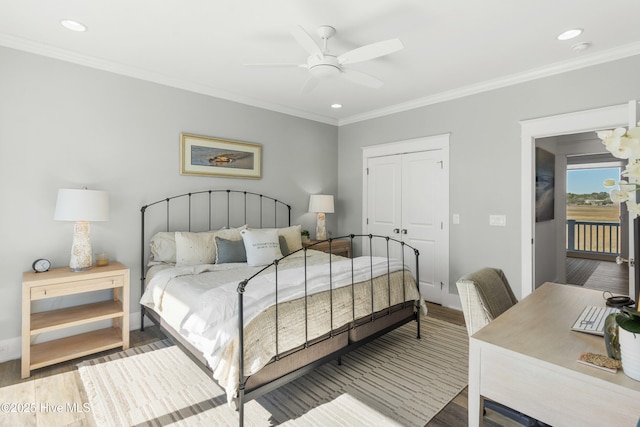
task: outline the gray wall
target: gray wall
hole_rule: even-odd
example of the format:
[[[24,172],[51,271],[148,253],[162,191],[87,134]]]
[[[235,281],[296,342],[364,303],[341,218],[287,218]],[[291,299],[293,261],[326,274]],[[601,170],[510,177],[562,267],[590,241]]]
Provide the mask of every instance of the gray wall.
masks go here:
[[[93,252],[103,252],[131,267],[131,312],[139,311],[139,265],[140,206],[171,195],[213,188],[244,189],[273,196],[294,206],[291,220],[315,232],[315,215],[307,213],[309,193],[337,194],[337,127],[163,86],[10,49],[0,48],[0,170],[2,243],[0,253],[0,344],[7,340],[14,345],[20,334],[20,309],[22,272],[30,270],[32,261],[39,257],[49,258],[55,266],[68,266],[74,224],[52,220],[58,188],[88,188],[108,191],[111,203],[110,221],[91,224]],[[179,137],[182,132],[240,140],[263,144],[263,179],[255,180],[184,176],[179,175]],[[338,223],[335,215],[327,215],[328,229],[335,232]],[[57,307],[62,302],[52,299],[48,304]]]
[[[339,130],[339,201],[344,215],[340,215],[338,226],[341,233],[362,228],[362,198],[361,147],[371,145],[451,132],[450,163],[450,213],[460,213],[460,225],[450,225],[450,293],[455,294],[455,280],[468,272],[487,266],[501,267],[509,279],[516,295],[520,296],[521,258],[521,212],[520,205],[521,173],[520,169],[521,149],[519,121],[529,119],[625,103],[630,99],[640,99],[640,56],[629,58],[516,85],[366,121],[343,126]],[[489,214],[502,214],[507,216],[507,227],[489,227]]]
[[[314,231],[315,216],[306,212],[309,193],[324,192],[337,195],[336,214],[327,215],[328,230],[343,234],[362,231],[361,146],[371,145],[451,132],[450,213],[460,213],[461,223],[450,227],[450,286],[463,274],[486,265],[502,267],[510,279],[517,296],[520,292],[520,131],[519,120],[613,105],[640,98],[640,56],[362,122],[336,127],[154,84],[0,47],[0,172],[2,245],[0,251],[0,343],[17,343],[20,332],[20,291],[22,272],[29,270],[33,259],[47,256],[56,267],[68,265],[73,224],[52,221],[57,189],[86,187],[108,191],[111,199],[111,218],[109,222],[91,224],[94,252],[104,252],[131,267],[133,312],[137,311],[139,269],[138,264],[139,207],[171,194],[224,187],[244,189],[273,195],[293,205],[292,221]],[[263,180],[249,180],[180,176],[179,171],[179,136],[181,132],[263,143]],[[489,214],[506,214],[508,227],[488,227]]]

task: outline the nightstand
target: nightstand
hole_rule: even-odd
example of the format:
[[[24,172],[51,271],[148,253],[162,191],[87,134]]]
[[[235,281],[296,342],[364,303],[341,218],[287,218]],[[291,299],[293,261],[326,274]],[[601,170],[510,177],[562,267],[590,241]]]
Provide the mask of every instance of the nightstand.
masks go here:
[[[351,242],[348,240],[340,239],[336,239],[331,242],[331,253],[335,255],[351,258]],[[318,240],[311,240],[306,243],[303,243],[303,247],[308,247],[311,249],[329,253],[329,241],[323,241],[317,244]]]
[[[68,267],[53,269],[43,273],[23,272],[22,315],[22,378],[28,378],[32,370],[79,357],[119,347],[123,349],[129,348],[129,269],[117,262],[113,262],[108,265],[80,272],[71,272]],[[32,312],[32,301],[80,294],[109,289],[113,290],[113,299],[47,311]],[[59,330],[105,320],[112,320],[112,327],[101,329],[35,344],[31,344],[31,338],[40,334]]]

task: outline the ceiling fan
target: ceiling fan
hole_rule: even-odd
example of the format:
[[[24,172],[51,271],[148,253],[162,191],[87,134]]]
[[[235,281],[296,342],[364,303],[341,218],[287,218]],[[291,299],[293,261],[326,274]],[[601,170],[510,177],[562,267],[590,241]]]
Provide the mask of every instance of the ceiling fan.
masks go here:
[[[327,45],[330,38],[335,35],[336,31],[333,27],[325,25],[317,28],[317,33],[323,42],[321,48],[303,27],[297,25],[292,29],[291,33],[294,38],[309,54],[306,63],[300,64],[247,64],[248,66],[263,67],[292,67],[305,68],[309,70],[310,75],[303,88],[303,92],[309,92],[314,88],[319,80],[337,76],[366,87],[375,88],[381,87],[384,83],[375,77],[360,71],[343,67],[347,65],[362,62],[390,54],[404,48],[402,42],[396,38],[366,45],[336,56],[328,51]]]

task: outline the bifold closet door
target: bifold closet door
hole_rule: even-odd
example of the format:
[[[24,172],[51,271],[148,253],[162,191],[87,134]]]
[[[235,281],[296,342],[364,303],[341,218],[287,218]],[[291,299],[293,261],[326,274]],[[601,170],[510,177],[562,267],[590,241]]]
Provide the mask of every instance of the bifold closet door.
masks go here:
[[[438,260],[438,239],[442,238],[442,221],[438,213],[442,204],[441,195],[445,189],[440,188],[442,169],[442,155],[440,150],[421,152],[370,158],[368,162],[367,205],[367,228],[370,234],[388,236],[403,241],[419,250],[420,254],[420,291],[425,298],[433,302],[441,302],[441,283],[436,277],[438,262],[442,265],[447,265]],[[405,251],[405,261],[415,274],[415,257],[410,251]],[[386,255],[386,245],[380,241],[373,249],[373,255]],[[401,253],[390,253],[391,256],[401,258]]]

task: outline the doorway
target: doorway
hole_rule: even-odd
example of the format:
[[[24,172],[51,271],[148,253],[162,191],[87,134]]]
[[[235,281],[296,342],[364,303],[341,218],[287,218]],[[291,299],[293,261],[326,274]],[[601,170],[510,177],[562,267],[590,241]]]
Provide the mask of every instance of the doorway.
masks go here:
[[[535,289],[536,274],[535,269],[536,243],[534,197],[533,191],[535,163],[535,145],[537,139],[558,135],[566,135],[618,127],[625,127],[630,123],[636,123],[636,101],[630,101],[629,103],[615,106],[560,115],[525,121],[521,122],[521,139],[522,147],[521,168],[522,172],[521,203],[522,212],[521,233],[522,280],[521,299],[529,294]],[[633,283],[633,279],[629,280],[629,295],[637,295],[637,290]],[[635,271],[632,261],[629,265],[630,277],[635,278]]]
[[[629,271],[626,265],[617,264],[616,259],[628,259],[628,219],[626,210],[611,202],[608,189],[604,187],[605,179],[618,180],[626,162],[616,158],[606,151],[594,131],[536,139],[536,165],[540,164],[540,154],[545,153],[555,161],[551,175],[555,177],[553,196],[555,211],[546,219],[537,211],[535,229],[536,240],[535,251],[535,288],[548,281],[577,285],[592,289],[627,295],[629,291]],[[536,200],[541,197],[536,193]]]

